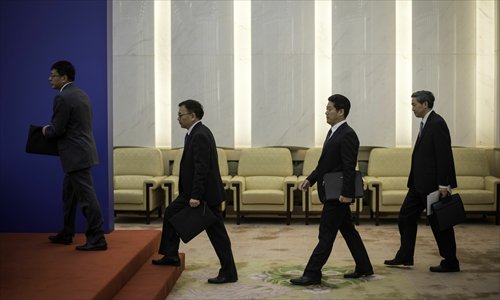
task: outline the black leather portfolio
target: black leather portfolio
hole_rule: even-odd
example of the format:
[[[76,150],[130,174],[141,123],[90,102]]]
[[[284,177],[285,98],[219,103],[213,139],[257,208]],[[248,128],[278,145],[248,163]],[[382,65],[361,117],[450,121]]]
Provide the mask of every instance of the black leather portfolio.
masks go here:
[[[183,209],[172,217],[169,221],[172,225],[183,242],[187,243],[215,222],[217,218],[211,210],[211,209],[206,206],[206,202],[202,202],[204,203],[194,208],[188,206]]]
[[[44,136],[42,132],[42,126],[30,125],[26,147],[26,153],[39,154],[52,155],[57,156],[59,155],[57,147],[56,139],[49,139]]]
[[[459,194],[453,194],[443,198],[436,202],[431,205],[432,213],[429,217],[436,223],[440,231],[448,229],[459,223],[463,222],[465,220],[466,216],[464,208],[463,203]]]
[[[342,191],[343,181],[343,172],[331,172],[333,173],[328,173],[324,175],[323,182],[325,189],[326,200],[340,199],[339,198]],[[363,197],[363,184],[362,175],[360,171],[356,171],[355,178],[355,198],[359,198]]]

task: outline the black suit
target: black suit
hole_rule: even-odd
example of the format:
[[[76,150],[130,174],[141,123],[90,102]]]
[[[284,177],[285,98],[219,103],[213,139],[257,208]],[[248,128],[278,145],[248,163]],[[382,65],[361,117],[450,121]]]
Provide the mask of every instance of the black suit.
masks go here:
[[[451,146],[451,140],[449,131],[445,121],[440,115],[432,111],[429,115],[424,127],[417,139],[412,155],[411,168],[407,185],[409,190],[400,210],[398,225],[401,237],[401,246],[395,258],[405,261],[413,261],[416,239],[418,218],[427,205],[426,200],[428,194],[439,189],[439,186],[449,186],[454,189],[457,185],[453,157]],[[436,227],[433,221],[430,222],[441,256],[445,258],[444,262],[448,267],[452,267],[458,266],[458,261],[456,257],[456,246],[453,228],[439,232]]]
[[[321,270],[324,265],[327,261],[331,253],[336,236],[339,230],[344,238],[355,261],[356,265],[355,271],[364,274],[369,274],[373,272],[373,269],[364,245],[359,234],[353,225],[350,204],[346,203],[341,203],[337,199],[326,201],[323,183],[323,177],[325,173],[343,171],[343,186],[341,194],[342,196],[354,198],[355,168],[357,163],[357,159],[359,144],[358,138],[354,130],[346,123],[341,125],[325,143],[316,168],[307,178],[311,185],[318,183],[318,194],[321,200],[324,204],[320,220],[319,235],[319,241],[313,252],[305,269],[304,276],[316,279],[320,279],[322,275]]]
[[[219,220],[205,230],[213,246],[220,261],[221,267],[219,274],[232,279],[237,279],[237,272],[232,253],[230,240],[224,225],[222,214],[220,210],[220,203],[225,200],[225,194],[218,164],[217,150],[215,140],[210,130],[200,122],[195,125],[186,140],[180,166],[179,195],[166,209],[164,218],[162,236],[159,253],[168,256],[178,256],[178,252],[180,240],[174,229],[169,221],[171,217],[184,208],[189,205],[189,199],[195,199],[207,203],[208,207],[217,215]]]
[[[103,220],[101,211],[94,188],[90,168],[98,163],[97,151],[92,131],[92,109],[88,95],[73,83],[68,83],[55,98],[53,106],[53,112],[51,123],[45,130],[45,135],[49,138],[57,139],[57,147],[65,176],[63,187],[64,229],[59,233],[63,236],[73,236],[75,231],[76,205],[79,204],[87,221],[88,227],[86,233],[87,241],[91,243],[97,242],[104,238],[103,231]]]

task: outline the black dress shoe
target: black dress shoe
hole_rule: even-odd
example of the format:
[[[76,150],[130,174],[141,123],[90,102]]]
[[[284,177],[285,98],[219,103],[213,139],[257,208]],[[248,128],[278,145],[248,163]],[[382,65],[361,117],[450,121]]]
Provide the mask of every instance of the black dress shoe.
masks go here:
[[[153,265],[163,265],[176,266],[180,266],[181,264],[180,259],[177,255],[177,257],[173,256],[164,256],[163,258],[159,259],[153,259],[152,262]]]
[[[107,245],[106,241],[99,241],[101,242],[93,243],[85,243],[84,245],[76,246],[76,250],[83,251],[103,251],[107,249]]]
[[[374,274],[374,272],[373,271],[369,272],[359,272],[355,271],[351,273],[348,273],[344,274],[344,278],[352,278],[354,279],[366,276],[370,276]]]
[[[71,237],[67,237],[60,235],[51,235],[53,236],[49,236],[48,238],[52,243],[68,245],[72,243],[72,239]]]
[[[397,258],[395,258],[391,260],[385,260],[384,263],[385,265],[394,266],[402,265],[407,266],[413,266],[414,262],[413,263],[413,259],[409,260],[404,260]]]
[[[428,269],[432,272],[438,272],[442,273],[447,272],[460,272],[460,270],[459,266],[450,267],[441,265],[437,265],[439,266],[432,266]]]
[[[291,279],[290,282],[295,285],[300,285],[304,286],[311,285],[319,284],[321,283],[321,279],[317,279],[308,277],[306,276],[302,276],[302,277],[294,279]]]
[[[232,278],[224,276],[218,275],[218,276],[214,278],[210,278],[208,279],[208,283],[214,284],[218,284],[229,283],[235,282],[239,279],[235,278]]]

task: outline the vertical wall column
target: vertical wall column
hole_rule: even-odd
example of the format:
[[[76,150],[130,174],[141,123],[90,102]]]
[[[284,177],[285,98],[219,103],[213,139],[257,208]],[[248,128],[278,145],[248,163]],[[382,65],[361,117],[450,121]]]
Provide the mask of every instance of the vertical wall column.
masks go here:
[[[495,48],[499,32],[495,33],[495,1],[476,1],[476,8],[476,80],[476,146],[491,146],[495,145],[495,130],[488,130],[495,127],[498,132],[498,125],[497,121],[500,116],[498,98],[495,102],[495,82],[497,85],[497,90],[499,80],[498,73],[496,73],[496,60],[498,56],[495,57]],[[497,6],[499,1],[496,1]]]
[[[332,82],[332,93],[339,93],[348,97],[351,101],[351,111],[347,119],[349,123],[356,130],[362,145],[383,146],[395,146],[395,96],[396,92],[395,79],[396,66],[395,61],[395,5],[393,1],[333,1],[332,24],[333,35],[332,64],[333,75]]]
[[[322,116],[325,114],[328,97],[332,94],[332,39],[332,5],[331,1],[315,0],[315,13],[314,17],[315,23],[315,63],[314,67],[315,73],[314,81],[315,87],[315,97],[314,126],[315,138],[314,143],[315,147],[322,147],[325,140],[325,133],[329,130],[330,126]]]
[[[475,1],[413,1],[413,90],[429,90],[433,92],[436,98],[434,109],[447,120],[453,144],[459,146],[465,146],[476,145],[476,92],[475,88],[476,64],[475,46],[476,36],[476,18]],[[419,122],[418,118],[413,118],[413,141],[418,134]]]
[[[269,146],[309,146],[314,145],[314,15],[314,1],[252,1],[252,147]]]
[[[204,105],[205,111],[204,123],[210,127],[216,139],[218,146],[234,147],[234,82],[233,53],[233,1],[172,1],[172,22],[171,26],[172,30],[172,72],[172,147],[183,146],[185,130],[179,127],[177,120],[177,103],[187,99],[197,99]]]
[[[155,133],[156,128],[155,119],[155,92],[154,88],[155,78],[154,51],[154,2],[146,0],[139,1],[113,0],[113,97],[114,105],[113,114],[114,130],[113,134],[115,146],[156,146]]]

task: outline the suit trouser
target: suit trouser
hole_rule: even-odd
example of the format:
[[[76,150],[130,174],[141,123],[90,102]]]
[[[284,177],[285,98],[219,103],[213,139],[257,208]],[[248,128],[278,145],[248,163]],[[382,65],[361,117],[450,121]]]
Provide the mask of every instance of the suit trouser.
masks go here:
[[[418,220],[422,212],[426,207],[427,195],[420,193],[413,188],[410,188],[401,207],[399,215],[398,225],[401,238],[401,245],[396,255],[396,258],[406,261],[412,261],[414,256],[418,224]],[[458,265],[458,261],[456,257],[456,242],[453,227],[443,231],[439,231],[435,223],[430,219],[430,224],[436,241],[438,246],[440,255],[445,259],[443,262],[451,267]]]
[[[94,243],[104,238],[103,223],[103,219],[102,214],[93,185],[93,181],[90,168],[86,168],[65,174],[63,185],[63,201],[64,223],[64,227],[60,234],[67,236],[73,236],[75,232],[76,211],[77,205],[80,205],[83,214],[87,220],[87,228],[86,232],[87,242]]]
[[[351,212],[349,204],[340,203],[337,199],[332,201],[325,201],[321,216],[319,230],[319,241],[313,252],[305,269],[304,276],[315,278],[321,278],[322,275],[321,270],[326,263],[332,251],[334,242],[339,229],[344,238],[349,249],[356,263],[355,271],[362,273],[369,273],[374,272],[365,247],[359,234],[353,225]]]
[[[237,272],[231,248],[231,243],[224,224],[222,214],[218,206],[208,206],[213,212],[219,220],[205,230],[207,234],[219,260],[221,265],[219,272],[220,275],[224,275],[229,278],[237,278]],[[166,256],[178,256],[178,254],[180,239],[175,230],[169,221],[171,217],[190,204],[188,200],[181,197],[177,197],[165,210],[163,225],[161,242],[160,244],[159,253]]]

